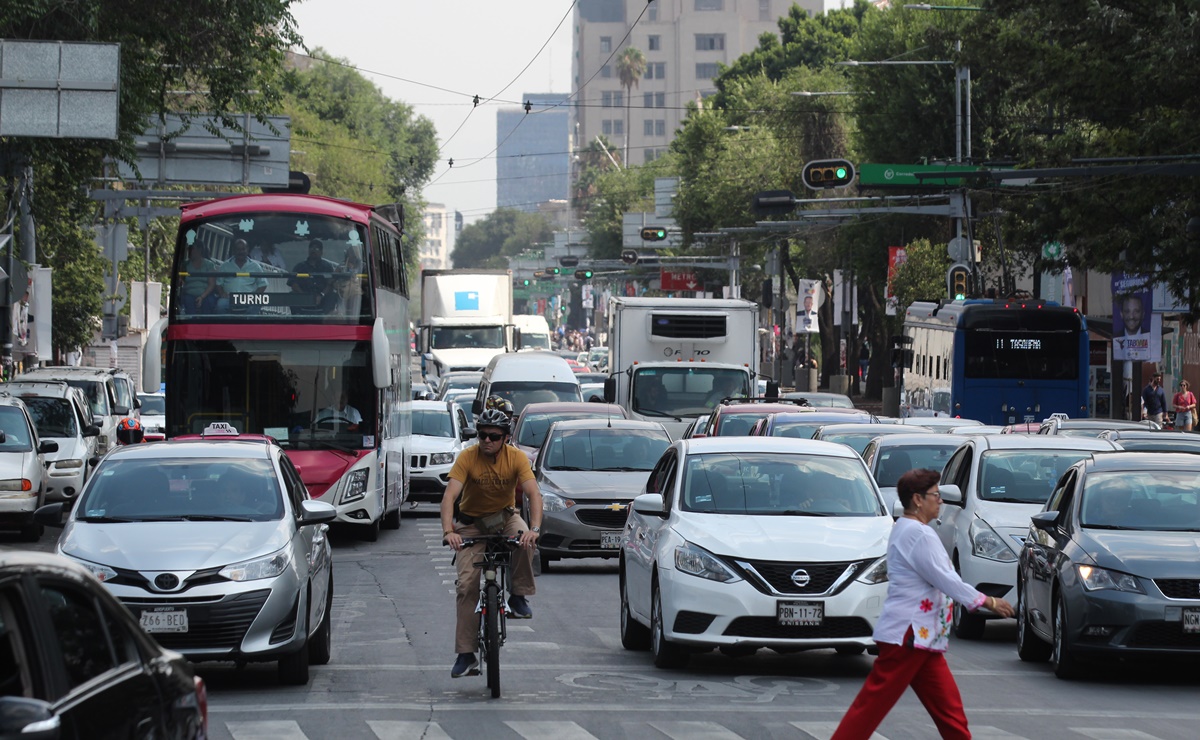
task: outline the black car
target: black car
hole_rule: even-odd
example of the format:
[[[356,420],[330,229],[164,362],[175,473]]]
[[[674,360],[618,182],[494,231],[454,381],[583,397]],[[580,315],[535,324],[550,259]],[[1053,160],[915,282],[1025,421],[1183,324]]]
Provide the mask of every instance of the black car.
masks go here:
[[[1200,663],[1200,561],[1196,557],[1196,543],[1200,533],[1200,457],[1168,453],[1124,452],[1094,455],[1071,466],[1058,481],[1043,511],[1034,515],[1019,558],[1017,586],[1018,654],[1024,661],[1051,661],[1059,678],[1082,676],[1090,659],[1116,665],[1115,659],[1187,659]]]
[[[159,738],[177,740],[207,737],[207,700],[203,681],[194,675],[189,663],[178,654],[162,648],[141,629],[135,619],[85,568],[59,556],[20,551],[0,554],[0,737],[114,740]]]

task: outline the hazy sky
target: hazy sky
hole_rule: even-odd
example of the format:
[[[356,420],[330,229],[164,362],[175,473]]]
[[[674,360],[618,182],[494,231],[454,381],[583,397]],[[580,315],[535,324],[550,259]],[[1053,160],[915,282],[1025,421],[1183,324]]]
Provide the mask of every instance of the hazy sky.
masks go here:
[[[463,212],[468,224],[493,210],[496,202],[495,155],[460,169],[460,165],[490,154],[496,145],[496,109],[513,106],[525,93],[569,92],[573,13],[555,30],[573,4],[568,0],[305,0],[292,8],[302,36],[310,49],[319,47],[357,67],[391,99],[403,101],[434,123],[442,150],[433,177],[438,181],[425,189],[425,199]],[[515,78],[515,82],[497,97],[514,103],[481,104],[472,114],[472,95],[484,99],[496,95]],[[447,159],[454,158],[455,167],[447,171]],[[534,56],[549,39],[549,43],[534,61]],[[462,129],[446,144],[461,123]],[[527,71],[516,76],[533,59]]]

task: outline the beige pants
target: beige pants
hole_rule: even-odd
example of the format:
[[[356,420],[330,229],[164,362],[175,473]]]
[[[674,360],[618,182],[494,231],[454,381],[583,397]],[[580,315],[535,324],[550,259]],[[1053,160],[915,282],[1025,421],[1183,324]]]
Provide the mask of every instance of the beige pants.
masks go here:
[[[486,547],[486,543],[478,543],[457,553],[455,559],[457,571],[455,653],[474,653],[478,647],[479,618],[475,611],[478,603],[482,569],[475,567]],[[512,594],[530,597],[535,594],[535,589],[532,560],[535,549],[521,547],[513,551],[510,566]],[[513,536],[529,529],[522,518],[514,512],[508,516],[502,534]],[[476,525],[465,525],[455,520],[455,532],[465,539],[481,535],[481,531]]]

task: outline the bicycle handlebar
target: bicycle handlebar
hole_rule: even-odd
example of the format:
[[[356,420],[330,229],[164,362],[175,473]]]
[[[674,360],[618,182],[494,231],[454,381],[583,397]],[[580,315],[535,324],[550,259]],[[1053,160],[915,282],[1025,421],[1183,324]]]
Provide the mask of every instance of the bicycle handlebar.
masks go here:
[[[524,532],[518,532],[517,536],[506,536],[501,534],[485,535],[479,535],[469,538],[463,538],[461,547],[465,548],[475,544],[491,542],[508,544],[513,547],[517,547],[521,546],[520,537]],[[441,545],[448,546],[447,540],[443,539]]]

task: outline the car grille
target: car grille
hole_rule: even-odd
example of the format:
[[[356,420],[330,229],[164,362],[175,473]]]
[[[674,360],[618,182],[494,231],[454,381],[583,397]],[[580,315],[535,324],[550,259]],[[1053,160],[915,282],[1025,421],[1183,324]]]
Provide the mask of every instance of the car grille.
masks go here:
[[[1150,648],[1171,648],[1200,649],[1200,634],[1192,634],[1184,633],[1182,622],[1149,621],[1137,624],[1125,642],[1131,647]]]
[[[623,529],[626,523],[628,512],[627,507],[617,511],[601,508],[583,508],[576,511],[576,517],[582,524],[603,529]]]
[[[772,593],[766,584],[777,593],[791,595],[819,595],[827,593],[836,581],[850,568],[857,569],[872,561],[860,561],[821,563],[765,561],[752,560],[748,561],[740,560],[733,563],[748,582],[764,593]],[[792,579],[792,574],[798,570],[804,570],[808,575],[810,580],[805,586],[798,586]],[[842,583],[843,588],[849,579]],[[753,571],[747,569],[747,564]]]
[[[422,470],[427,467],[429,455],[417,455],[415,454],[410,456],[410,469],[415,470]]]
[[[716,615],[686,611],[679,611],[675,619],[673,627],[673,631],[677,633],[690,634],[700,634],[706,631],[715,618]]]
[[[873,632],[871,626],[865,619],[858,617],[828,617],[818,626],[780,625],[776,617],[738,617],[726,628],[723,634],[727,636],[757,638],[809,640],[864,637],[870,637]]]
[[[151,635],[165,648],[182,651],[201,649],[238,649],[246,633],[270,594],[270,588],[236,595],[217,602],[201,603],[187,599],[126,599],[122,602],[137,616],[143,609],[176,604],[187,607],[188,613],[189,631],[185,633],[155,633]]]
[[[216,583],[228,583],[227,579],[219,575],[221,568],[217,567],[197,571],[183,581],[180,588],[169,593],[183,593],[194,587]],[[108,580],[109,583],[115,585],[126,585],[138,587],[152,593],[158,593],[157,589],[152,586],[151,581],[135,570],[116,568],[117,576]]]
[[[1155,584],[1167,598],[1176,599],[1200,599],[1200,579],[1155,579]]]

